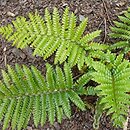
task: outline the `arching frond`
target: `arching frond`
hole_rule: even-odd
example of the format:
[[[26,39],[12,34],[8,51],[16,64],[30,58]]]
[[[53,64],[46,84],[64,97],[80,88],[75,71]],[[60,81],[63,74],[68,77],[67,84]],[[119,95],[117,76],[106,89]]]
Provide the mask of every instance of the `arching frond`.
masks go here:
[[[20,66],[16,64],[15,69],[11,68],[8,64],[8,68],[7,71],[3,70],[2,69],[2,74],[3,78],[0,82],[0,118],[1,122],[3,119],[3,130],[5,130],[8,126],[10,122],[13,130],[16,129],[20,130],[26,128],[27,125],[31,115],[33,115],[33,118],[36,128],[39,124],[44,125],[47,119],[49,120],[52,125],[57,117],[58,122],[62,122],[61,121],[64,115],[68,117],[69,119],[71,116],[71,112],[70,101],[72,101],[76,106],[82,110],[85,110],[85,105],[81,99],[78,95],[78,86],[83,87],[84,84],[80,81],[80,83],[79,81],[76,88],[75,81],[73,81],[71,69],[67,63],[65,63],[64,68],[64,72],[60,67],[56,66],[56,69],[53,69],[51,65],[47,64],[47,68],[46,77],[42,76],[39,70],[38,70],[33,66],[32,65],[30,69],[24,65],[21,68]]]
[[[97,61],[98,62],[93,62],[93,66],[95,70],[96,71],[92,73],[93,79],[93,80],[99,84],[100,85],[96,86],[96,90],[98,90],[98,96],[102,98],[101,99],[100,103],[103,104],[104,104],[104,110],[107,110],[107,115],[112,115],[111,119],[114,121],[113,125],[122,127],[127,115],[128,110],[130,102],[130,97],[128,93],[129,91],[130,93],[130,73],[129,62],[125,60],[123,60],[123,55],[116,56],[111,54],[108,61],[110,62],[106,63],[102,63]]]
[[[98,37],[99,36],[101,31],[97,31],[84,35],[84,32],[86,28],[88,20],[87,18],[85,19],[77,26],[75,13],[70,14],[68,8],[65,9],[62,19],[61,20],[57,9],[55,7],[51,15],[48,9],[46,7],[45,11],[45,15],[43,19],[37,12],[34,14],[29,13],[29,17],[28,21],[27,19],[23,17],[19,17],[9,25],[0,28],[0,34],[2,34],[9,41],[13,41],[13,45],[17,46],[17,48],[24,48],[29,45],[34,48],[33,56],[37,55],[41,56],[45,59],[46,59],[51,56],[55,51],[56,53],[54,62],[55,64],[60,63],[60,64],[67,60],[68,60],[69,63],[71,67],[72,67],[77,64],[79,69],[80,69],[84,66],[85,62],[85,57],[90,53],[86,53],[86,51],[91,52],[91,50],[103,50],[107,48],[107,45],[102,45],[98,43],[93,42],[94,38]]]

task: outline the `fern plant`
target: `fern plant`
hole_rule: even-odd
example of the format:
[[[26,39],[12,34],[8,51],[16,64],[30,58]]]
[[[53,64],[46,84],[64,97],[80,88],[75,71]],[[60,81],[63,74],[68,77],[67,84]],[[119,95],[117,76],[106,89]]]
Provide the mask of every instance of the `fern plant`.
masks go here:
[[[19,48],[24,48],[28,46],[29,45],[34,48],[33,56],[34,55],[38,55],[44,57],[44,59],[46,59],[52,55],[55,51],[55,58],[54,62],[55,64],[60,63],[60,64],[67,60],[71,67],[77,64],[80,70],[83,66],[86,60],[85,60],[87,55],[88,56],[90,51],[91,52],[103,50],[107,48],[107,46],[102,44],[96,43],[92,40],[95,40],[93,39],[99,36],[101,31],[98,30],[94,32],[84,35],[83,34],[87,24],[87,18],[82,21],[79,26],[76,26],[76,17],[73,12],[70,15],[68,8],[65,9],[62,19],[60,19],[60,16],[58,12],[57,8],[54,8],[52,16],[50,14],[48,10],[49,9],[45,9],[45,16],[43,19],[37,12],[34,14],[29,13],[29,17],[28,21],[25,17],[17,17],[15,21],[14,21],[10,24],[6,26],[0,27],[0,34],[1,34],[9,41],[13,41],[13,46],[16,45],[18,49]]]
[[[130,102],[130,95],[127,93],[130,92],[130,66],[129,61],[125,60],[123,60],[123,55],[120,55],[116,57],[114,54],[111,54],[111,55],[109,58],[110,61],[105,63],[98,62],[93,62],[94,72],[92,72],[93,80],[97,82],[99,85],[94,89],[98,90],[98,95],[101,99],[100,104],[103,104],[103,110],[107,110],[107,115],[112,115],[111,119],[112,119],[114,125],[122,127],[128,113],[127,113],[129,108]]]
[[[122,48],[125,53],[129,52],[130,50],[130,9],[129,7],[127,11],[124,11],[124,15],[122,16],[118,16],[119,20],[120,21],[114,21],[115,25],[114,27],[111,27],[112,33],[109,35],[113,38],[119,38],[120,40],[116,43],[111,46],[112,49],[121,48]]]
[[[75,82],[73,81],[71,69],[66,62],[64,66],[64,71],[59,67],[57,65],[56,69],[53,69],[51,65],[47,64],[47,68],[46,77],[42,76],[39,70],[38,70],[33,66],[32,65],[30,69],[24,65],[21,67],[17,64],[16,64],[14,69],[12,68],[8,65],[8,70],[6,71],[2,70],[2,74],[3,78],[0,82],[0,121],[3,120],[3,130],[4,130],[8,127],[9,121],[11,124],[12,130],[16,129],[19,130],[26,128],[27,125],[31,115],[33,115],[33,118],[35,126],[38,126],[38,124],[44,125],[47,119],[49,120],[52,125],[55,120],[56,117],[59,123],[62,119],[65,114],[69,119],[71,115],[71,111],[70,102],[71,101],[82,110],[85,110],[85,105],[81,99],[78,95],[78,88],[81,88],[89,81],[90,77],[88,74],[86,74],[82,76]]]
[[[130,92],[130,66],[129,61],[123,59],[123,55],[116,56],[108,50],[104,54],[104,50],[108,49],[108,46],[94,42],[94,39],[100,35],[100,30],[88,34],[84,34],[87,23],[87,19],[84,20],[77,26],[75,13],[69,13],[69,9],[66,7],[61,20],[57,9],[55,7],[51,16],[47,8],[45,11],[45,16],[43,19],[37,12],[34,14],[29,13],[29,18],[21,17],[17,17],[16,20],[6,26],[0,27],[0,34],[10,42],[13,42],[13,46],[21,49],[30,46],[34,49],[33,56],[38,55],[46,59],[55,53],[54,63],[57,64],[67,61],[69,62],[64,64],[63,70],[57,66],[54,70],[51,65],[47,64],[47,72],[44,78],[39,71],[32,65],[30,69],[24,65],[21,67],[16,64],[14,69],[8,65],[7,71],[2,70],[3,79],[0,82],[0,121],[3,121],[3,130],[7,128],[9,123],[11,123],[12,130],[16,129],[20,130],[26,128],[29,120],[32,114],[35,126],[44,125],[47,120],[52,124],[53,124],[56,118],[58,122],[62,121],[63,116],[70,118],[71,112],[70,101],[74,103],[80,110],[85,110],[85,105],[79,96],[80,95],[98,95],[99,97],[96,107],[93,125],[95,129],[99,129],[99,121],[102,114],[103,110],[107,110],[107,115],[111,115],[115,126],[122,126],[128,113],[127,113],[130,102],[130,97],[128,93]],[[110,35],[115,38],[119,38],[123,40],[109,47],[113,49],[123,47],[125,52],[129,51],[129,44],[130,40],[129,36],[130,32],[130,7],[124,14],[124,16],[119,16],[120,22],[115,22],[116,27],[111,27],[112,32]],[[76,64],[81,71],[85,63],[88,65],[87,72],[77,80],[75,81],[72,76],[71,68]],[[84,87],[91,79],[99,84],[95,87],[91,86]],[[87,103],[86,106],[90,107]]]

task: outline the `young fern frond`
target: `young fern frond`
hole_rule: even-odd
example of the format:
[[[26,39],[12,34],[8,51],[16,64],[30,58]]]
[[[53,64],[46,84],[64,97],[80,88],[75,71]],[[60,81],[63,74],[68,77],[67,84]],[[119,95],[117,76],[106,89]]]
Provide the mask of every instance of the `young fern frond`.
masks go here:
[[[104,104],[104,110],[107,110],[107,115],[112,115],[111,119],[112,119],[115,126],[119,126],[122,127],[127,115],[128,110],[130,102],[130,97],[128,93],[129,91],[130,93],[130,71],[129,62],[125,60],[123,60],[123,55],[116,56],[111,54],[109,58],[110,61],[106,63],[97,62],[93,62],[93,66],[95,70],[95,72],[92,72],[93,80],[99,84],[96,88],[97,91],[98,89],[98,96],[102,98],[101,99],[100,103],[103,104]]]
[[[86,54],[86,51],[90,52],[94,50],[103,50],[107,48],[107,45],[102,45],[98,43],[93,42],[94,38],[98,37],[99,36],[101,31],[97,31],[84,35],[84,31],[86,27],[87,23],[87,18],[82,21],[79,25],[80,26],[76,26],[76,17],[73,13],[69,14],[69,12],[68,8],[66,8],[63,14],[62,20],[60,20],[60,17],[57,8],[54,8],[52,15],[49,13],[48,9],[45,9],[45,18],[42,18],[37,12],[34,14],[29,14],[29,20],[23,17],[19,17],[9,25],[2,27],[0,27],[0,34],[4,36],[8,41],[13,41],[13,45],[17,46],[17,48],[24,48],[29,45],[34,48],[34,50],[33,55],[37,55],[41,56],[45,59],[46,59],[51,56],[56,51],[54,63],[56,64],[59,62],[60,64],[67,60],[68,60],[69,63],[71,67],[72,67],[77,64],[79,69],[81,69],[85,63],[85,58],[89,53]]]
[[[104,104],[100,104],[100,99],[98,99],[98,102],[97,100],[95,108],[94,119],[93,126],[94,130],[98,130],[100,126],[100,119],[103,113],[103,110]]]
[[[71,101],[78,107],[82,110],[85,110],[85,105],[81,99],[78,95],[78,86],[82,87],[85,85],[81,82],[77,82],[79,83],[75,85],[75,82],[73,81],[71,69],[66,62],[64,66],[64,71],[59,67],[57,65],[56,69],[53,69],[51,65],[47,64],[47,68],[46,77],[42,76],[39,70],[38,70],[33,66],[32,65],[30,69],[24,65],[21,68],[20,66],[16,64],[15,69],[11,68],[8,64],[8,68],[7,71],[2,70],[2,74],[3,78],[0,82],[0,120],[3,120],[3,130],[5,130],[8,126],[10,122],[11,124],[12,130],[16,129],[20,130],[26,128],[27,125],[31,115],[33,115],[33,118],[36,128],[39,124],[44,125],[47,119],[49,120],[52,125],[55,121],[55,117],[61,124],[61,121],[64,115],[68,117],[69,119],[71,116],[71,112],[70,101]]]
[[[110,35],[112,38],[118,38],[121,40],[111,46],[110,49],[122,48],[125,53],[128,53],[126,52],[130,51],[129,47],[130,49],[130,10],[128,9],[129,10],[125,11],[123,16],[118,16],[119,20],[120,21],[114,21],[115,27],[111,27],[112,34],[111,32]]]

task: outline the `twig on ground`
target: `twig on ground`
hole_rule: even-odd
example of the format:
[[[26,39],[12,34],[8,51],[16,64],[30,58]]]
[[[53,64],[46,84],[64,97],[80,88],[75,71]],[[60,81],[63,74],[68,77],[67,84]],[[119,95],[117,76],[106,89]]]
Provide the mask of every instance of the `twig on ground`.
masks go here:
[[[82,74],[80,74],[74,77],[73,78],[74,80],[80,77]]]
[[[104,6],[105,12],[107,16],[107,18],[110,24],[113,25],[110,18],[108,14],[108,10],[106,4],[104,0],[102,0]]]
[[[99,23],[98,30],[100,28],[103,23],[103,21],[101,21],[100,25]]]
[[[104,38],[103,43],[105,43],[107,35],[107,31],[106,22],[106,18],[104,18]]]
[[[6,45],[3,50],[4,54],[4,63],[6,67],[7,64],[7,60],[6,49]]]

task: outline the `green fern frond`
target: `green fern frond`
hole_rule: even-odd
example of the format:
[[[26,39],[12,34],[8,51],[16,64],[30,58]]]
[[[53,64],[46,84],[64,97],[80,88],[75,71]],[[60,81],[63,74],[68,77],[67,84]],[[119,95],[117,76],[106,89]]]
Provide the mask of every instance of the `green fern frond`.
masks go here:
[[[91,33],[85,35],[85,37],[84,35],[80,41],[82,46],[86,45],[86,43],[88,43],[92,41],[93,41],[93,39],[100,35],[101,31],[100,30],[96,30],[98,31],[95,31]]]
[[[61,26],[59,22],[60,20],[59,14],[57,8],[54,8],[53,13],[53,31],[54,29],[55,36],[59,36],[59,35],[61,31],[60,28],[61,30]]]
[[[97,100],[95,108],[94,119],[93,126],[94,130],[98,130],[100,125],[100,119],[103,113],[103,110],[104,104],[100,104],[100,99],[98,99],[98,102]]]
[[[52,23],[51,16],[47,8],[45,10],[45,20],[47,29],[47,33],[48,35],[52,35],[53,33],[53,27]]]
[[[72,67],[77,64],[79,69],[80,69],[84,66],[85,62],[86,53],[86,51],[97,50],[103,50],[107,48],[107,46],[96,43],[93,42],[94,38],[98,37],[99,36],[101,31],[97,31],[84,35],[84,31],[85,31],[88,20],[87,18],[82,21],[77,27],[76,24],[76,17],[74,13],[69,14],[69,10],[67,7],[64,12],[61,20],[57,8],[54,8],[52,15],[50,13],[46,7],[45,12],[45,16],[43,19],[37,12],[34,14],[29,13],[29,17],[28,21],[27,19],[23,17],[19,17],[9,25],[8,26],[0,27],[0,34],[4,36],[9,41],[13,41],[13,47],[14,45],[18,48],[22,48],[21,49],[26,47],[29,45],[34,49],[33,56],[37,55],[41,56],[45,59],[46,59],[51,56],[55,51],[56,53],[54,62],[55,64],[60,63],[60,64],[67,60],[68,60],[69,63],[71,67]]]
[[[88,18],[84,19],[80,25],[79,25],[75,31],[76,31],[76,32],[73,39],[71,40],[78,41],[80,39],[83,33],[84,32],[87,25],[87,23],[88,19],[86,19]]]
[[[111,46],[110,47],[111,50],[116,49],[122,48],[126,48],[127,47],[128,49],[129,45],[129,42],[127,41],[118,41],[120,42],[116,42],[116,44],[114,44]]]
[[[70,101],[71,101],[78,107],[82,110],[85,110],[85,105],[81,99],[78,95],[78,87],[84,86],[83,79],[83,78],[78,81],[77,88],[76,86],[74,81],[73,81],[71,69],[67,63],[65,63],[64,67],[64,71],[59,67],[57,65],[55,70],[54,70],[51,65],[47,64],[47,68],[46,77],[42,76],[39,70],[38,70],[33,66],[32,65],[30,69],[24,65],[21,68],[20,66],[16,64],[15,69],[11,68],[8,64],[8,68],[7,71],[2,70],[2,74],[3,78],[0,82],[0,120],[3,120],[3,130],[5,130],[8,126],[10,122],[13,130],[16,129],[20,130],[26,128],[27,125],[31,115],[33,115],[33,118],[36,128],[39,124],[44,125],[47,119],[49,120],[52,125],[57,117],[58,123],[59,121],[60,123],[64,115],[68,117],[69,119],[71,116],[71,112]]]
[[[130,48],[130,11],[128,10],[126,11],[125,11],[123,16],[118,16],[119,20],[120,21],[114,21],[115,27],[111,27],[112,34],[111,32],[110,35],[112,38],[119,38],[120,40],[116,43],[111,46],[110,49],[122,48],[124,50],[122,51],[126,51],[124,49]]]
[[[2,34],[4,38],[5,37],[7,40],[13,32],[13,28],[12,25],[8,24],[10,25],[8,25],[5,27],[1,27],[0,30],[0,34]]]
[[[92,72],[93,80],[99,84],[96,88],[97,91],[98,89],[98,96],[101,97],[101,104],[104,104],[104,108],[102,109],[106,109],[108,115],[112,114],[112,120],[114,121],[114,125],[116,126],[120,126],[121,127],[125,121],[126,117],[128,113],[127,113],[130,102],[130,97],[128,93],[129,91],[130,93],[130,82],[129,77],[130,79],[130,73],[129,62],[125,60],[123,60],[123,55],[116,56],[118,57],[116,58],[114,54],[112,59],[112,55],[111,53],[111,57],[108,63],[103,63],[96,61],[98,62],[93,62],[93,66],[95,70],[95,72]]]
[[[86,90],[86,95],[94,95],[92,96],[97,95],[98,92],[99,91],[94,88],[96,87],[88,86]]]
[[[107,45],[103,44],[96,43],[92,42],[89,46],[89,48],[88,46],[89,50],[105,50],[109,47]]]
[[[77,84],[79,87],[79,84],[81,88],[82,87],[86,84],[91,80],[91,75],[88,73],[87,73],[83,75],[77,80]]]
[[[83,95],[96,95],[98,91],[94,89],[96,88],[95,87],[89,86],[86,85],[90,82],[88,81],[91,81],[91,77],[92,78],[89,72],[83,75],[77,80],[75,84],[76,88],[78,94]],[[84,87],[85,86],[87,87]]]
[[[66,8],[63,14],[62,21],[62,27],[61,34],[64,39],[65,36],[66,38],[68,33],[69,19],[69,10],[70,9]]]
[[[105,59],[105,53],[104,52],[100,50],[98,50],[94,51],[96,50],[90,52],[90,57],[103,60]]]
[[[85,91],[87,91],[85,87],[82,86],[85,86],[91,79],[91,77],[89,73],[87,73],[83,75],[76,81],[75,86],[78,94],[82,95],[86,95],[87,92]]]

